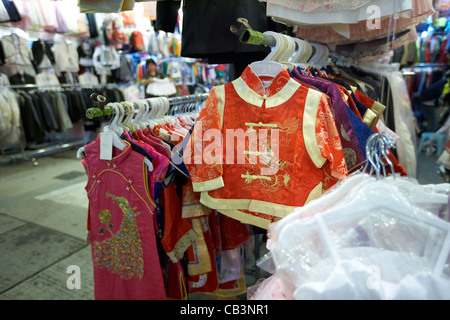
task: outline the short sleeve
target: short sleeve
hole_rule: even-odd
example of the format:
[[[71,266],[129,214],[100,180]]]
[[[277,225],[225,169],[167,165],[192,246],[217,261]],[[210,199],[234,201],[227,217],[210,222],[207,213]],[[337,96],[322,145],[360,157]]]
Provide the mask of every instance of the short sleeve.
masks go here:
[[[220,129],[220,120],[216,96],[214,88],[212,88],[193,130],[183,155],[184,162],[192,180],[193,190],[197,192],[212,191],[223,187],[224,183],[222,178],[223,168],[222,136]]]
[[[326,161],[322,168],[324,175],[324,179],[323,183],[324,189],[328,189],[339,181],[348,177],[348,171],[339,134],[335,124],[335,121],[328,101],[324,95],[323,95],[320,101],[315,126],[317,142],[321,154],[326,160]]]

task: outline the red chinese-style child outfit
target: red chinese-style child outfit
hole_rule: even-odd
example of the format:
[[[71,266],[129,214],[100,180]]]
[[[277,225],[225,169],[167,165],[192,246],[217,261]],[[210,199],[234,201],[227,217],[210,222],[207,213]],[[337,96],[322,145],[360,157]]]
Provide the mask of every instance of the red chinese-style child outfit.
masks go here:
[[[267,228],[269,223],[284,217],[299,207],[319,197],[338,181],[348,176],[348,172],[340,139],[326,95],[316,90],[308,88],[293,80],[285,68],[273,79],[256,76],[249,65],[239,78],[227,84],[212,88],[191,136],[184,154],[185,163],[191,177],[194,191],[201,192],[200,201],[205,206],[245,223]],[[235,137],[243,133],[247,134],[245,140],[241,139],[236,142]],[[257,133],[258,139],[250,139],[251,134]],[[244,162],[236,163],[240,156],[245,158]],[[230,155],[234,155],[234,161],[229,162]],[[266,133],[267,138],[263,139],[261,133]],[[273,151],[278,149],[278,155]]]

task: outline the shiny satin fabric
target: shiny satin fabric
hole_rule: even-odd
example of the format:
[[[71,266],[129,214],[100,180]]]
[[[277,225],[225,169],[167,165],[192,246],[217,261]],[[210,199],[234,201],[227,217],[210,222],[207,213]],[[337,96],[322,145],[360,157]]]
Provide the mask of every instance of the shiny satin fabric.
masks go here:
[[[94,291],[96,300],[167,300],[157,247],[153,215],[155,204],[149,193],[148,178],[148,168],[144,162],[145,156],[133,151],[129,143],[125,142],[126,146],[123,151],[114,148],[112,161],[100,160],[100,135],[95,141],[85,146],[85,152],[86,156],[82,161],[88,177],[86,188],[89,204],[89,223],[90,237],[94,267]]]

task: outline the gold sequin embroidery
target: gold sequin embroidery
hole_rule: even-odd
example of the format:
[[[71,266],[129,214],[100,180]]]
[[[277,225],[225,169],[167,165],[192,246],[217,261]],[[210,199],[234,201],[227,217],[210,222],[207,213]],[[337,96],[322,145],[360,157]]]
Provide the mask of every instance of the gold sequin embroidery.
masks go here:
[[[125,197],[118,197],[106,192],[106,197],[114,199],[116,203],[120,208],[123,213],[123,218],[118,231],[114,234],[112,231],[113,225],[110,223],[111,219],[111,211],[106,209],[100,211],[98,215],[99,221],[107,227],[99,228],[99,234],[110,233],[112,237],[101,241],[96,241],[93,243],[95,256],[94,263],[96,268],[106,268],[112,273],[119,274],[121,278],[128,279],[136,278],[141,279],[144,273],[143,252],[140,236],[135,218],[141,213],[136,211],[136,207],[132,208]]]

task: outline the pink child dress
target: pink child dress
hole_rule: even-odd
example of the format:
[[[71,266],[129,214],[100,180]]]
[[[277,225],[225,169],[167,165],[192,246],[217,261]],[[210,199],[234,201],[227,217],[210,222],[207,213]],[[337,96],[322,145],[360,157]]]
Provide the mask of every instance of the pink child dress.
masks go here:
[[[95,300],[167,300],[166,293],[157,249],[153,214],[155,205],[149,194],[148,187],[148,171],[144,156],[132,150],[131,146],[127,141],[124,151],[114,148],[112,160],[100,160],[100,135],[95,141],[85,146],[85,157],[82,161],[88,177],[86,188],[89,204],[89,221],[90,237],[94,267],[94,282]]]

